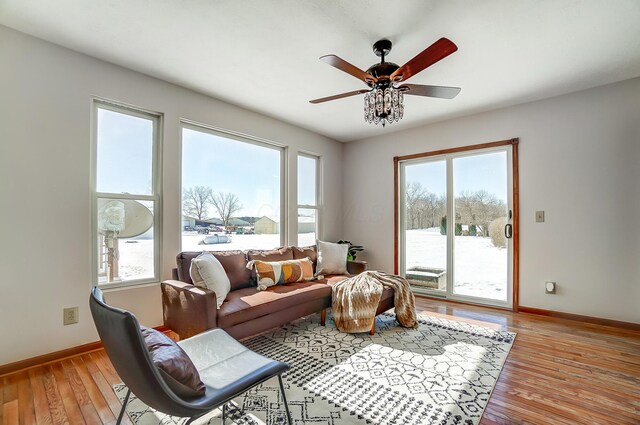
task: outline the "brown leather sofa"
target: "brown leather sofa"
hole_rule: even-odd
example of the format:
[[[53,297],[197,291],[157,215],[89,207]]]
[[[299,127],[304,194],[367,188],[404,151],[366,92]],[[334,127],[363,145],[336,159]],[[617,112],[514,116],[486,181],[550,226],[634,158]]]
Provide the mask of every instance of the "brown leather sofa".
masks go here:
[[[230,279],[231,290],[219,309],[216,308],[216,296],[213,291],[194,286],[190,277],[189,270],[191,262],[201,252],[181,252],[177,257],[177,267],[174,271],[174,279],[165,281],[161,283],[164,325],[178,334],[183,339],[213,328],[222,328],[238,340],[285,324],[291,321],[320,311],[322,324],[324,326],[325,309],[331,306],[332,285],[352,275],[366,271],[366,263],[359,261],[349,261],[347,265],[349,275],[329,275],[314,281],[272,286],[263,291],[257,291],[255,271],[248,270],[246,266],[249,260],[277,261],[310,257],[315,266],[317,260],[316,247],[287,247],[274,250],[226,251],[211,252],[220,262]],[[394,307],[393,289],[385,288],[376,315]]]

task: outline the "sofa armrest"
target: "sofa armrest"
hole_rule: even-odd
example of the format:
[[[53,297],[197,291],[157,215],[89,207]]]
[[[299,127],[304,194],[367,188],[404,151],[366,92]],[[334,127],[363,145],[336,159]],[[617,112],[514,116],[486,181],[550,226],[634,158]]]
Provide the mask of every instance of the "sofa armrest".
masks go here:
[[[214,292],[208,289],[204,289],[187,283],[176,280],[168,280],[161,283],[163,314],[164,325],[179,335],[181,339],[187,338],[209,329],[217,327],[217,309],[216,296]]]
[[[368,266],[366,261],[350,260],[348,261],[347,262],[347,270],[349,274],[357,275],[365,271],[366,271]]]

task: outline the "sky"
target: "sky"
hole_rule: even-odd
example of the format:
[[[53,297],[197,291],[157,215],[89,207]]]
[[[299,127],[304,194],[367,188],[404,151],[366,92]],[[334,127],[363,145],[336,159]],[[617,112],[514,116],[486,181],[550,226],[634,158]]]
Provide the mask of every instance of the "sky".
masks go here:
[[[316,205],[316,190],[317,160],[314,158],[299,155],[298,158],[298,205]]]
[[[99,108],[98,113],[97,140],[97,166],[96,187],[98,192],[142,194],[151,195],[152,169],[153,121],[149,119],[140,118]]]
[[[493,194],[499,199],[507,202],[507,169],[506,152],[501,151],[469,156],[458,157],[453,159],[453,168],[454,194],[458,197],[463,190],[474,192],[480,190],[485,190]],[[446,163],[443,159],[434,161],[415,164],[406,164],[405,169],[405,179],[407,183],[418,182],[429,191],[438,195],[446,193]]]
[[[281,168],[281,150],[228,138],[205,132],[184,128],[182,139],[182,187],[209,186],[215,192],[231,192],[238,196],[243,207],[235,216],[267,216],[278,219],[280,212]],[[97,190],[101,192],[141,194],[151,194],[152,169],[153,121],[99,108],[97,134],[98,139]],[[299,204],[316,204],[316,159],[298,156],[298,192]],[[214,209],[210,207],[207,214],[208,218],[216,216]]]
[[[215,192],[233,193],[237,195],[243,208],[235,216],[279,217],[280,199],[281,150],[243,142],[185,128],[182,139],[182,187],[209,186]],[[208,216],[213,218],[216,214],[211,207]]]

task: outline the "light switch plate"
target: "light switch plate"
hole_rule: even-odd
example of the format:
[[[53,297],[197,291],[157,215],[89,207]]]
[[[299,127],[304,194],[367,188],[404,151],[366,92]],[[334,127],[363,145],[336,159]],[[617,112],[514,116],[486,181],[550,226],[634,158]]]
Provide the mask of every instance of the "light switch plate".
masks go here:
[[[540,223],[545,221],[545,212],[543,211],[536,211],[536,222],[538,222]]]

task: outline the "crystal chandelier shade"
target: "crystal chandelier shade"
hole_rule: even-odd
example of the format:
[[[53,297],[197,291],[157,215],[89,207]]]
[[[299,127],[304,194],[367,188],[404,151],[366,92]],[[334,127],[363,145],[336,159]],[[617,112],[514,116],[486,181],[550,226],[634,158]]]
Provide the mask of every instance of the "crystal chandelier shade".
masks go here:
[[[403,116],[404,109],[403,100],[403,92],[391,86],[384,88],[375,88],[364,95],[364,117],[366,122],[378,124],[380,123],[384,126],[388,123],[398,122]]]

